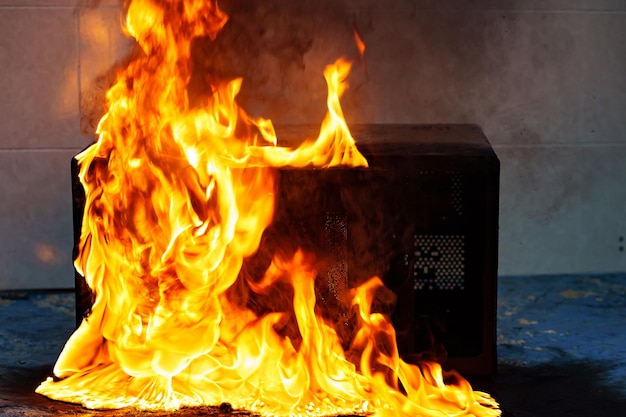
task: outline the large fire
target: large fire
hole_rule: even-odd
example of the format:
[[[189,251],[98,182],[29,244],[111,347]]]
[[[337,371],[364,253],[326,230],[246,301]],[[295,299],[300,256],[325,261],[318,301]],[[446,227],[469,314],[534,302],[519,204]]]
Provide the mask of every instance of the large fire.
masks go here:
[[[144,52],[127,66],[107,95],[107,112],[98,125],[99,140],[79,155],[80,179],[87,193],[79,255],[74,263],[96,296],[92,310],[67,343],[54,368],[54,377],[42,383],[36,391],[56,400],[75,402],[94,409],[130,407],[173,410],[185,406],[218,405],[224,402],[264,415],[374,414],[384,416],[501,415],[496,402],[487,394],[475,391],[457,373],[445,373],[436,363],[407,364],[398,357],[393,327],[384,315],[371,311],[372,299],[383,283],[376,276],[350,291],[351,299],[344,301],[356,318],[352,341],[340,340],[338,333],[318,312],[315,295],[316,272],[310,254],[300,250],[287,257],[276,256],[260,281],[251,282],[241,272],[243,261],[257,251],[263,233],[272,220],[276,194],[275,167],[368,166],[357,149],[342,114],[339,99],[345,89],[350,63],[340,59],[323,72],[328,84],[328,111],[316,140],[307,140],[295,148],[279,147],[271,121],[249,117],[234,101],[242,80],[212,83],[212,94],[199,106],[191,106],[186,92],[192,69],[190,54],[192,39],[203,36],[216,37],[228,18],[212,0],[134,0],[128,5],[126,27]],[[288,285],[292,308],[257,315],[235,294],[242,285],[248,291],[267,294]],[[285,335],[279,330],[291,316],[297,324],[297,335]]]

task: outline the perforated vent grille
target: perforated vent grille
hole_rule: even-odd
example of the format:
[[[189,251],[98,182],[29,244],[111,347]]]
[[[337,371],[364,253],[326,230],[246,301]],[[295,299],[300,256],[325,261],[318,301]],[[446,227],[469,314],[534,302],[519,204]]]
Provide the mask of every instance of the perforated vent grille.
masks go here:
[[[413,271],[414,290],[463,290],[465,286],[465,240],[463,235],[451,235],[437,234],[435,235],[414,235],[414,254],[405,254],[405,265],[411,267]]]

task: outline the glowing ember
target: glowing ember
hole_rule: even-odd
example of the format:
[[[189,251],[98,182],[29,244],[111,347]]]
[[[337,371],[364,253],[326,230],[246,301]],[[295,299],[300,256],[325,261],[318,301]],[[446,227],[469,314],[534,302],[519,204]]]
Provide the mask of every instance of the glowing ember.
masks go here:
[[[493,398],[473,390],[459,374],[445,374],[437,364],[409,365],[398,358],[393,327],[384,315],[370,312],[371,301],[382,282],[374,277],[351,291],[345,307],[355,313],[355,331],[346,354],[345,343],[317,311],[314,286],[316,275],[310,255],[300,250],[286,259],[277,255],[260,281],[252,282],[241,275],[242,262],[257,251],[262,234],[272,220],[276,191],[274,167],[367,166],[366,161],[355,147],[339,103],[351,65],[340,59],[323,72],[328,84],[328,112],[317,139],[293,149],[278,146],[271,121],[251,118],[234,102],[242,80],[212,84],[212,95],[199,107],[191,107],[186,92],[191,73],[190,44],[198,36],[216,37],[227,18],[213,1],[132,0],[125,24],[144,52],[127,67],[107,94],[108,111],[98,126],[99,141],[79,155],[80,178],[87,194],[77,267],[96,296],[91,312],[67,343],[54,368],[55,377],[43,382],[36,391],[53,399],[79,403],[90,408],[176,409],[182,406],[217,405],[224,402],[265,415],[314,415],[356,413],[394,416],[501,415]],[[292,308],[258,316],[235,295],[238,285],[261,295],[288,286]],[[292,317],[297,325],[297,336],[285,336],[279,329]]]

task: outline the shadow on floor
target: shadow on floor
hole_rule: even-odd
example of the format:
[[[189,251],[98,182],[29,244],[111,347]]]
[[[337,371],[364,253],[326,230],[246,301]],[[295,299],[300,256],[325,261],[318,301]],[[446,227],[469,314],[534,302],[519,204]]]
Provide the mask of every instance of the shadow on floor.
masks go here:
[[[530,367],[511,365],[500,366],[499,373],[494,382],[484,387],[500,402],[504,417],[553,417],[557,416],[578,417],[616,417],[622,415],[626,409],[626,398],[624,386],[626,382],[620,381],[621,386],[611,385],[607,380],[607,371],[614,366],[612,362],[586,361],[566,359],[557,363],[545,364]]]

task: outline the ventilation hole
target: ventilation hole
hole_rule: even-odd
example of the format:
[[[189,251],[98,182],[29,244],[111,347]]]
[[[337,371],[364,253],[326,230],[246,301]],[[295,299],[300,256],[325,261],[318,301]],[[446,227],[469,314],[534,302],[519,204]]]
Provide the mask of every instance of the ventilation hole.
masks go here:
[[[414,271],[414,289],[463,290],[465,281],[464,268],[464,235],[448,235],[436,234],[434,235],[414,235],[415,239],[414,245],[416,249],[413,253],[415,257],[412,263]]]

